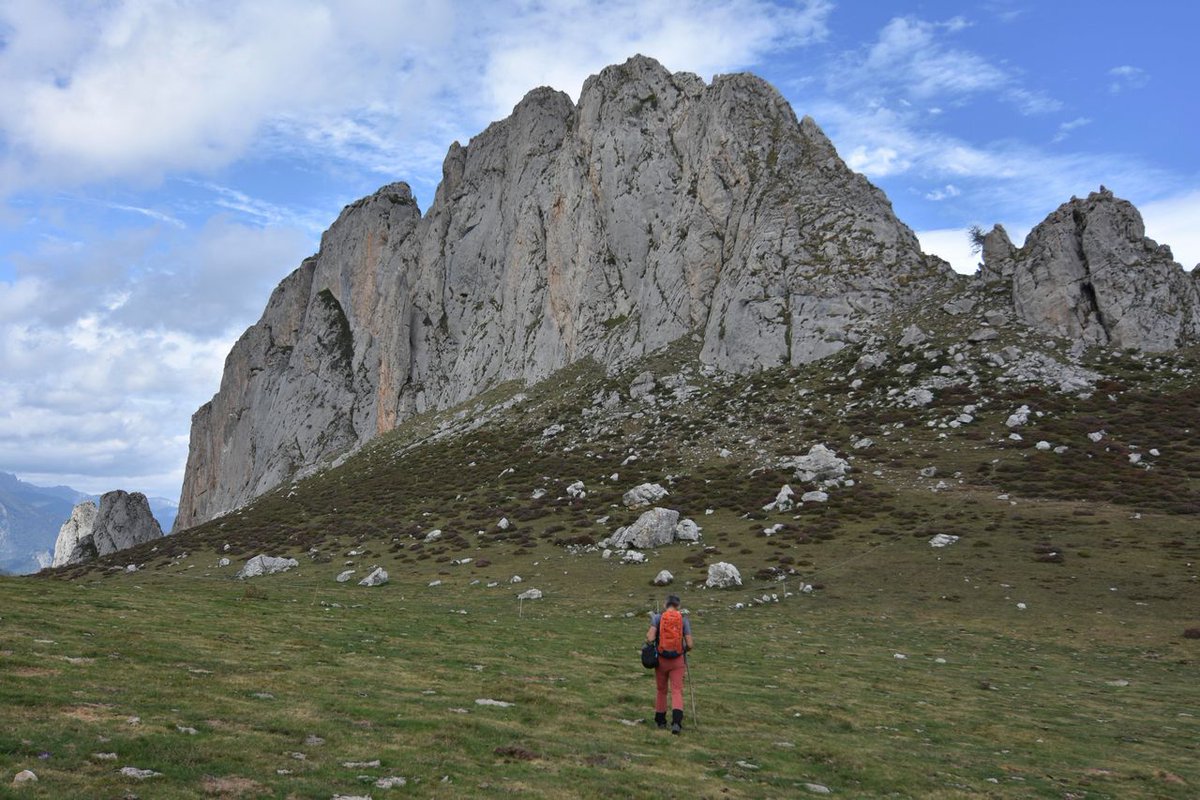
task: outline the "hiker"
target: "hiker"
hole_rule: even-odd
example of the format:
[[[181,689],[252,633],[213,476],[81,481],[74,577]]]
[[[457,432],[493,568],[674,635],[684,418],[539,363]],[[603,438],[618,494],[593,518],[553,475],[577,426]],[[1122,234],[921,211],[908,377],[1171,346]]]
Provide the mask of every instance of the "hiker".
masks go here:
[[[679,612],[680,598],[672,593],[666,599],[663,614],[654,614],[646,636],[647,642],[657,643],[659,659],[655,668],[656,686],[655,722],[658,728],[666,729],[667,691],[670,686],[672,714],[671,731],[677,735],[681,733],[684,712],[683,685],[686,666],[685,653],[694,648],[689,619]]]

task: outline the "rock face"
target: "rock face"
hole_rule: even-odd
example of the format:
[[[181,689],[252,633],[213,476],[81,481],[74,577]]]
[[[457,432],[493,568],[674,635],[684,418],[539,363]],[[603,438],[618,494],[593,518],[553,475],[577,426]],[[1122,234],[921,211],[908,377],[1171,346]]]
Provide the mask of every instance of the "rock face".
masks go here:
[[[55,546],[51,567],[60,567],[95,559],[96,553],[92,533],[97,514],[97,505],[90,500],[77,504],[73,509],[70,518],[61,526]]]
[[[176,529],[223,514],[298,473],[389,430],[412,414],[461,402],[506,379],[537,380],[585,356],[608,365],[634,359],[693,332],[702,337],[701,361],[723,370],[743,371],[820,359],[869,333],[871,319],[914,300],[950,272],[945,262],[924,256],[913,233],[896,219],[884,194],[846,167],[812,119],[798,120],[777,90],[750,74],[719,76],[708,86],[696,75],[669,72],[652,59],[637,57],[587,80],[576,105],[563,93],[536,88],[505,119],[447,154],[435,201],[423,218],[405,184],[393,184],[346,208],[322,240],[321,249],[275,289],[261,320],[243,335],[228,357],[219,393],[193,416],[191,444]]]
[[[70,517],[61,528],[55,546],[55,554],[51,566],[57,567],[83,563],[162,537],[163,533],[152,513],[146,495],[116,490],[103,495],[98,509],[90,500],[75,506]]]
[[[117,490],[102,495],[93,530],[93,538],[98,556],[103,556],[160,538],[164,535],[152,513],[147,499],[144,494]]]
[[[1037,330],[1091,344],[1130,347],[1153,352],[1166,351],[1200,341],[1200,284],[1175,261],[1169,248],[1146,238],[1142,218],[1135,206],[1104,189],[1064,204],[1031,231],[1022,249],[1014,248],[1003,228],[997,225],[984,239],[981,278],[1011,283],[1013,305],[1019,319]]]

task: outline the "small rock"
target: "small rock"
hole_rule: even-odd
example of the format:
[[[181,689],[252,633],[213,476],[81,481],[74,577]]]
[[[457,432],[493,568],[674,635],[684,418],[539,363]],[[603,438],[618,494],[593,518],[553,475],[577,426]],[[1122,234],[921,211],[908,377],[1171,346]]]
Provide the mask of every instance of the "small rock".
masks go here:
[[[1042,440],[1035,443],[1035,448],[1040,451],[1048,451],[1052,449],[1052,445],[1048,441]]]
[[[828,501],[829,497],[828,493],[818,490],[805,492],[801,497],[801,503],[807,503],[816,502],[823,503]]]
[[[231,562],[229,558],[223,557],[219,560],[218,565],[220,567],[225,567],[229,566]]]
[[[344,583],[348,581],[357,571],[353,569],[348,569],[338,574],[335,580],[339,583]]]
[[[443,535],[441,529],[435,529],[430,531],[426,534],[424,538],[424,543],[433,542],[439,540]]]
[[[502,517],[498,522],[496,527],[501,530],[508,530],[511,526],[511,524],[507,517]]]
[[[178,726],[177,724],[176,728],[178,732],[187,735],[197,735],[198,731],[194,727],[186,726]]]
[[[566,492],[569,497],[576,499],[581,499],[585,497],[587,493],[585,489],[585,484],[581,481],[576,481],[567,487]]]
[[[543,595],[542,591],[536,588],[531,588],[517,595],[519,600],[537,600],[542,599]]]
[[[929,546],[936,548],[942,548],[953,544],[960,540],[958,536],[946,534],[937,534],[929,540]]]
[[[967,340],[972,343],[980,343],[994,340],[999,337],[999,332],[992,328],[980,328],[968,335]]]
[[[475,701],[475,704],[481,706],[491,706],[505,708],[512,707],[515,703],[487,698],[480,698]]]
[[[105,761],[116,761],[118,757],[117,753],[105,752],[93,753],[92,758],[96,760]]]
[[[674,579],[672,573],[665,569],[660,571],[653,581],[654,585],[661,586],[665,586],[671,584]]]
[[[353,761],[342,762],[342,767],[349,769],[360,769],[377,768],[381,766],[381,762],[378,758],[373,760],[357,762]]]
[[[162,773],[147,769],[141,769],[134,767],[123,767],[120,771],[121,775],[138,780],[144,780],[155,777],[160,777]]]
[[[12,781],[12,785],[16,786],[28,783],[36,783],[38,779],[37,775],[30,770],[22,770],[16,774]]]
[[[832,790],[828,787],[820,784],[810,783],[805,783],[804,788],[808,791],[815,794],[831,794]]]
[[[391,789],[405,786],[408,780],[404,777],[394,776],[390,777],[381,778],[375,781],[374,786],[381,789]]]

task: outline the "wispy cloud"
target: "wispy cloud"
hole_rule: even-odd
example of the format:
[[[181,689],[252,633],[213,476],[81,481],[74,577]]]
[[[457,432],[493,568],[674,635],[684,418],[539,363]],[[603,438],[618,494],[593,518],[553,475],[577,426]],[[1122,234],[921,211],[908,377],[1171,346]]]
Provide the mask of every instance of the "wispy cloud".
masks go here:
[[[931,191],[924,195],[925,199],[936,202],[951,198],[957,197],[962,193],[957,187],[952,184],[946,184],[945,186]]]
[[[1056,133],[1052,140],[1055,144],[1066,140],[1074,130],[1091,124],[1092,120],[1086,117],[1078,117],[1074,119],[1060,124]]]
[[[115,210],[125,211],[142,215],[149,218],[181,229],[186,228],[186,223],[179,219],[163,212],[152,209],[129,205],[117,204],[113,203],[108,206]]]
[[[1149,82],[1151,76],[1144,70],[1135,66],[1124,65],[1111,68],[1107,73],[1110,78],[1109,87],[1110,93],[1117,94],[1127,90],[1142,88]]]

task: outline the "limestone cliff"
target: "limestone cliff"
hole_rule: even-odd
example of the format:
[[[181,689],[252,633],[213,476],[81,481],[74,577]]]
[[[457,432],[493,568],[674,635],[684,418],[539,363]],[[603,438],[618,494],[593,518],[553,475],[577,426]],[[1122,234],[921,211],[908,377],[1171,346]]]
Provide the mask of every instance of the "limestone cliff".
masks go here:
[[[576,105],[563,93],[538,88],[466,146],[451,146],[433,205],[422,218],[406,184],[393,184],[347,208],[322,239],[321,249],[276,289],[261,320],[243,335],[228,358],[219,393],[193,417],[191,446],[176,528],[187,527],[236,508],[302,469],[369,439],[417,412],[456,404],[503,380],[538,380],[584,356],[609,364],[640,356],[692,332],[702,337],[702,360],[722,370],[743,371],[812,361],[862,337],[883,312],[912,302],[949,274],[945,262],[922,255],[914,234],[897,220],[884,194],[847,168],[812,119],[799,120],[776,90],[752,75],[719,76],[709,86],[695,75],[669,72],[653,60],[637,57],[587,80]]]
[[[1136,207],[1101,187],[1100,191],[1062,205],[1031,231],[1022,249],[1015,248],[1000,225],[984,238],[982,278],[1011,284],[1013,306],[1019,318],[1034,329],[1087,343],[1161,352],[1200,342],[1200,290],[1195,274],[1190,276],[1174,260],[1169,248],[1146,237],[1142,219]]]

